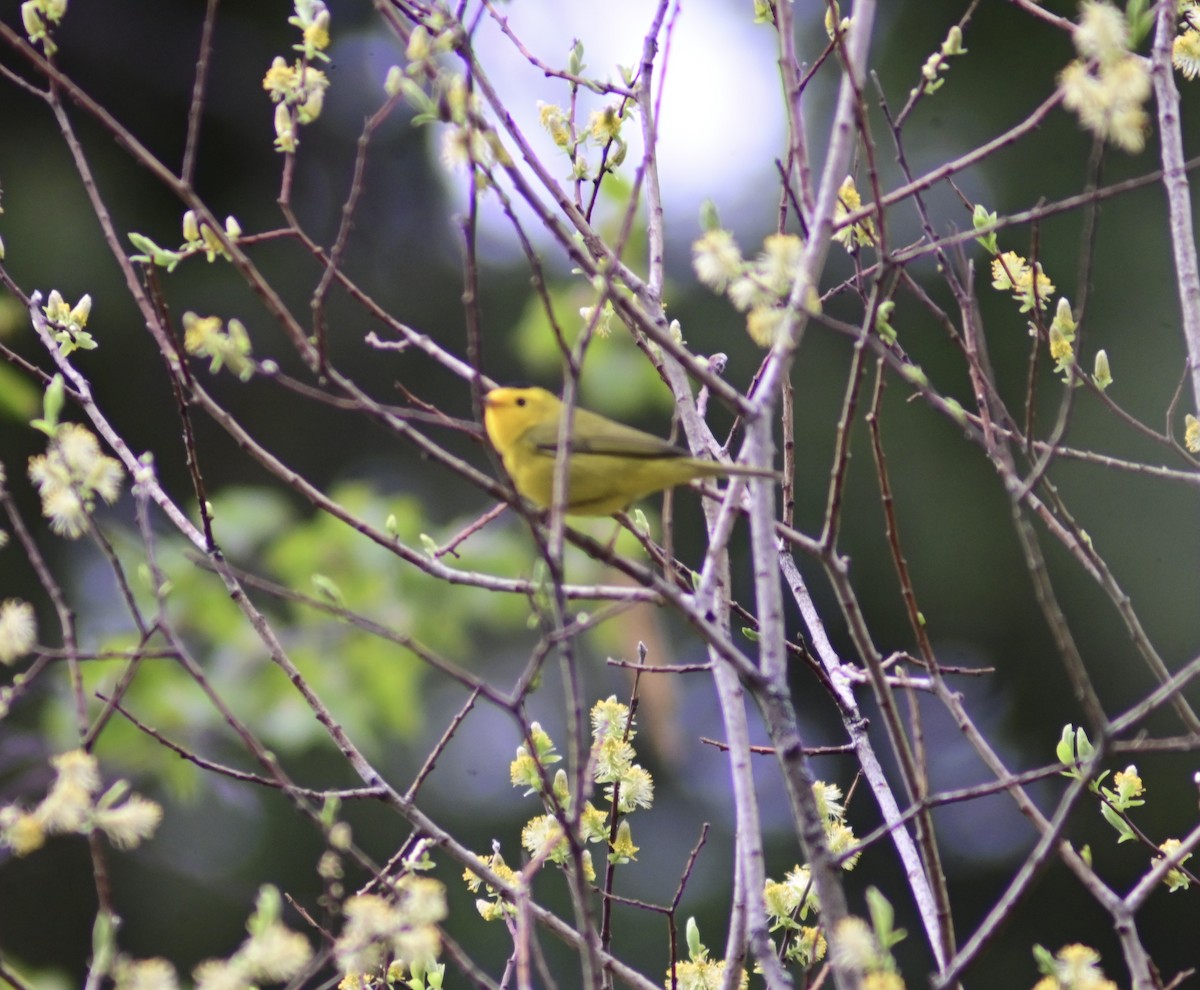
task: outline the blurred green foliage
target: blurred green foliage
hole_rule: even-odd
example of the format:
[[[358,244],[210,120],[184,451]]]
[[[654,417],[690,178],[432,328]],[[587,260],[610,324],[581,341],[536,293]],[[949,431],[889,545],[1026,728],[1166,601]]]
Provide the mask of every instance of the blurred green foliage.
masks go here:
[[[368,755],[377,759],[396,743],[415,738],[424,726],[423,684],[430,667],[403,646],[319,607],[325,605],[357,614],[433,652],[475,666],[488,661],[471,648],[526,626],[530,604],[521,598],[462,585],[448,596],[442,583],[399,561],[387,548],[327,514],[303,514],[277,489],[234,487],[213,496],[214,529],[231,566],[246,569],[251,595],[310,687]],[[235,715],[254,726],[264,743],[285,757],[327,744],[327,734],[281,670],[271,662],[268,650],[201,555],[178,535],[159,535],[154,548],[167,585],[165,603],[170,620],[217,695],[228,700]],[[204,753],[227,733],[219,713],[188,674],[170,657],[146,659],[122,702],[134,715],[179,745]],[[196,793],[198,769],[161,746],[146,746],[142,731],[118,716],[100,738],[100,754],[120,765],[132,765],[165,780],[180,793]],[[410,496],[385,496],[361,482],[338,485],[329,495],[349,513],[380,530],[387,516],[394,518],[396,538],[415,546],[428,525],[420,501]],[[500,574],[528,553],[528,540],[519,529],[496,522],[469,537],[449,560],[458,568]],[[155,612],[143,545],[127,531],[116,541],[145,616]],[[87,691],[108,696],[126,668],[126,660],[110,660],[83,665]],[[58,745],[70,746],[75,729],[68,705],[49,705],[45,710]],[[98,635],[97,651],[135,651],[139,637],[131,627]],[[98,598],[80,617],[84,629],[110,627],[113,602]],[[254,577],[264,578],[278,591],[254,590]],[[445,525],[436,536],[450,538],[457,527]],[[145,649],[152,651],[163,641],[151,636]]]

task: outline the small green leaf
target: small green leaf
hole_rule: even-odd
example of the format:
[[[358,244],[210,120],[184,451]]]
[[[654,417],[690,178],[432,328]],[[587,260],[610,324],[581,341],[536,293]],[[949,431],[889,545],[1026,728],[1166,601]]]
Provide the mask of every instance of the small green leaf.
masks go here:
[[[1075,763],[1074,740],[1074,726],[1068,722],[1064,727],[1055,751],[1057,757],[1061,763],[1067,766],[1071,766]]]
[[[708,951],[701,941],[698,925],[694,917],[689,917],[685,925],[686,939],[690,959],[695,962],[703,961],[707,956]]]
[[[866,896],[873,929],[881,947],[886,951],[904,939],[908,933],[903,929],[894,929],[894,910],[882,892],[872,886],[867,889]]]
[[[92,955],[91,974],[97,976],[108,975],[116,959],[117,951],[116,935],[121,925],[121,919],[116,915],[102,909],[97,914],[92,933]]]
[[[890,345],[896,343],[897,333],[890,321],[895,307],[895,300],[888,300],[881,303],[876,310],[875,325],[877,333],[883,342]]]
[[[1035,944],[1032,950],[1038,969],[1043,975],[1054,976],[1057,971],[1056,963],[1053,954],[1048,950],[1039,944]]]
[[[326,797],[319,814],[319,822],[324,829],[329,830],[337,820],[337,817],[341,807],[341,799],[335,795],[330,795]]]
[[[1135,840],[1136,836],[1128,822],[1107,803],[1101,803],[1100,808],[1103,817],[1118,834],[1117,843]]]
[[[278,923],[282,915],[282,898],[278,889],[272,885],[267,884],[260,887],[256,905],[256,910],[247,921],[247,930],[252,935],[260,935]]]
[[[1106,350],[1102,349],[1097,351],[1095,357],[1093,381],[1098,388],[1102,391],[1106,389],[1113,383],[1113,379]]]
[[[1075,738],[1075,751],[1079,760],[1085,762],[1091,759],[1095,754],[1095,750],[1083,728],[1080,727],[1076,729]]]
[[[111,809],[128,795],[132,789],[128,781],[119,778],[96,802],[96,809],[102,811]]]
[[[345,604],[343,595],[337,584],[330,578],[322,574],[314,573],[311,578],[312,583],[321,595],[340,608]]]
[[[59,423],[58,419],[64,404],[65,385],[61,374],[56,374],[51,381],[45,392],[43,400],[43,417],[32,421],[30,425],[48,436],[53,437],[57,431]]]
[[[136,258],[132,260],[140,260],[149,261],[152,256],[161,250],[155,242],[141,234],[134,232],[130,232],[127,236],[133,245],[147,257]]]
[[[928,379],[920,366],[912,364],[905,364],[901,369],[901,374],[907,381],[916,386],[925,388],[928,384]]]
[[[572,75],[579,76],[584,72],[586,65],[583,59],[584,53],[584,48],[583,44],[580,40],[576,39],[569,53],[567,67],[568,72]]]
[[[997,213],[989,212],[981,205],[977,204],[974,208],[972,222],[976,230],[994,225],[997,221]],[[975,239],[990,255],[998,255],[997,235],[995,229],[990,232]]]
[[[638,533],[649,536],[650,532],[650,525],[647,517],[643,509],[637,508],[634,511],[633,520],[635,529]]]
[[[50,424],[57,424],[64,402],[65,384],[61,374],[55,374],[50,384],[47,388],[44,399],[44,417]]]

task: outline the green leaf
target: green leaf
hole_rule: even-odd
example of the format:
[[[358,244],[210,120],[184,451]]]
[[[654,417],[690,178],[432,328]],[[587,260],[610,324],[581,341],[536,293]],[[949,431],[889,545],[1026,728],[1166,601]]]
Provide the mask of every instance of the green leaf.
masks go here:
[[[1075,736],[1075,752],[1080,762],[1090,761],[1095,754],[1095,750],[1083,728],[1079,727],[1076,731]]]
[[[872,886],[867,889],[866,896],[873,929],[881,947],[886,951],[890,951],[891,947],[903,940],[907,935],[905,929],[894,929],[894,910],[882,892]]]
[[[1064,727],[1055,751],[1058,761],[1067,766],[1072,766],[1075,762],[1075,755],[1073,742],[1074,738],[1074,726],[1068,722]]]
[[[102,909],[97,914],[93,927],[92,938],[92,959],[91,972],[96,975],[108,975],[116,959],[117,951],[116,937],[122,920],[116,915]]]
[[[341,807],[341,799],[335,795],[328,795],[325,800],[319,814],[319,821],[323,828],[327,830],[335,824]]]
[[[694,962],[702,961],[707,958],[708,950],[701,941],[698,925],[694,917],[689,917],[685,925],[686,937],[690,960]]]
[[[311,576],[312,583],[321,595],[337,606],[345,607],[345,598],[337,583],[323,574],[316,573]]]
[[[584,53],[584,48],[583,44],[580,40],[576,39],[569,53],[567,67],[569,73],[576,76],[582,75],[586,67],[586,65],[583,59]]]
[[[1129,0],[1125,13],[1129,27],[1131,48],[1136,48],[1148,35],[1154,23],[1154,12],[1147,0]]]
[[[1107,822],[1118,832],[1118,843],[1135,840],[1136,836],[1128,822],[1107,803],[1102,803],[1100,807],[1102,815]]]
[[[143,253],[147,257],[136,258],[133,260],[142,260],[149,261],[151,257],[161,250],[157,244],[149,238],[135,232],[130,232],[127,235],[134,247]]]
[[[972,218],[974,229],[979,229],[991,226],[997,222],[997,214],[986,210],[982,205],[977,204],[974,209]],[[981,244],[989,254],[994,255],[998,254],[997,232],[993,229],[991,232],[976,238],[977,242]]]
[[[32,421],[30,425],[48,436],[53,437],[58,428],[58,419],[64,403],[64,382],[61,374],[56,374],[45,392],[43,403],[43,417]]]
[[[1054,976],[1057,971],[1056,963],[1053,954],[1048,950],[1039,944],[1035,944],[1032,950],[1034,958],[1040,973],[1049,976]]]

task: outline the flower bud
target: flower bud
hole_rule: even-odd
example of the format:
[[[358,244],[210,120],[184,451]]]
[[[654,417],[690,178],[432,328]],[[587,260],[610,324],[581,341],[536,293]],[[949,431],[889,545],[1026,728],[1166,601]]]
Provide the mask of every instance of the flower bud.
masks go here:
[[[398,65],[392,65],[389,69],[385,78],[384,87],[385,92],[388,97],[394,97],[400,92],[403,75],[402,71]]]
[[[85,294],[80,299],[76,305],[70,312],[69,318],[71,322],[81,327],[86,325],[90,312],[92,304],[92,300],[89,294]]]
[[[190,209],[183,215],[182,230],[185,243],[190,243],[199,240],[200,236],[198,223],[195,211]]]

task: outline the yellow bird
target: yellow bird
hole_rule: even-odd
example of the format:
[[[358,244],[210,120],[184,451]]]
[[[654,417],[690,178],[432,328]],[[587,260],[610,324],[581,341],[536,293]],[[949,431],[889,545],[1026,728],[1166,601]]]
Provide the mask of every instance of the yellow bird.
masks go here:
[[[572,515],[606,516],[623,510],[644,496],[699,478],[727,476],[733,474],[778,478],[777,472],[739,465],[696,459],[689,452],[662,439],[580,408],[575,408],[566,453],[569,462],[565,511]],[[489,438],[519,493],[542,509],[551,505],[560,424],[565,410],[560,400],[544,388],[495,388],[484,396],[484,425]]]

